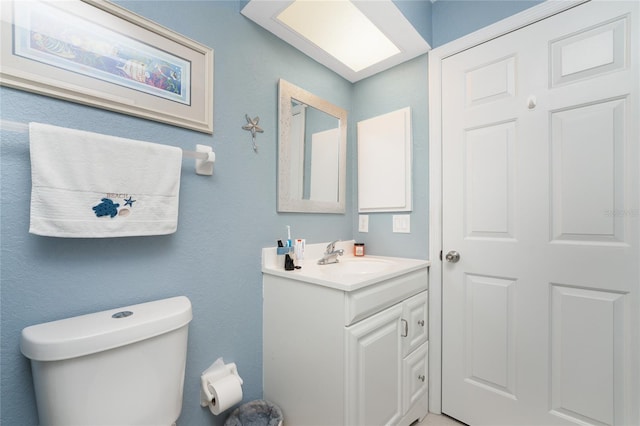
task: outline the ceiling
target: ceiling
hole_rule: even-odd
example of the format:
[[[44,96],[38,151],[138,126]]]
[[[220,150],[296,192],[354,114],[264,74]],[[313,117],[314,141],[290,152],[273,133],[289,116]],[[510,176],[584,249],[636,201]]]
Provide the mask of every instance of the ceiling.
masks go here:
[[[293,0],[252,0],[241,10],[242,14],[291,45],[351,82],[356,82],[428,52],[431,48],[391,0],[362,1],[336,0],[327,1],[311,0],[294,2]],[[384,41],[378,41],[375,48],[371,49],[371,42],[377,35],[366,36],[364,48],[355,46],[352,53],[340,53],[330,47],[331,43],[341,52],[366,29],[355,30],[356,17],[342,17],[342,10],[320,10],[323,5],[332,6],[338,3],[347,3],[343,9],[355,9],[367,18],[383,34],[388,38],[393,48],[389,47],[388,54],[383,54]],[[380,57],[372,66],[358,60],[351,64],[349,59],[357,59],[365,49]],[[346,20],[345,35],[339,35],[340,22]],[[304,16],[305,11],[311,14],[308,18]],[[313,42],[308,38],[320,37]],[[289,12],[297,8],[296,14]],[[336,58],[342,57],[343,61]]]

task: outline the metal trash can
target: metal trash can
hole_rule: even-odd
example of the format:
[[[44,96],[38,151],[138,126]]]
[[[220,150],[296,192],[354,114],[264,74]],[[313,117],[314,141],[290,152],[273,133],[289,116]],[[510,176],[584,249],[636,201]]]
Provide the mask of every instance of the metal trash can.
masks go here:
[[[235,409],[226,421],[224,426],[282,426],[283,420],[283,415],[281,410],[277,405],[265,400],[256,400],[244,404]]]

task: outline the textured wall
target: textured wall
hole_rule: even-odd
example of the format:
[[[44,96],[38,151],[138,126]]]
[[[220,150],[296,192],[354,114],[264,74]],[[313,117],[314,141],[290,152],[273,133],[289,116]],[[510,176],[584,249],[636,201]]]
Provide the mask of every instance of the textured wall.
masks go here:
[[[431,21],[432,15],[432,0],[392,0],[394,3],[421,36],[425,40],[432,46],[432,25]]]
[[[1,118],[23,122],[33,121],[173,145],[192,150],[196,144],[212,145],[217,155],[214,177],[195,176],[192,159],[183,161],[178,232],[169,236],[105,239],[59,239],[28,235],[30,167],[27,135],[3,131],[0,136],[1,207],[0,211],[1,423],[7,425],[36,425],[37,419],[29,362],[19,353],[19,332],[28,325],[178,295],[187,295],[193,303],[194,319],[191,324],[181,425],[222,425],[226,416],[214,417],[199,406],[199,374],[219,356],[236,363],[244,380],[245,401],[262,397],[261,349],[262,345],[260,249],[286,236],[285,224],[292,225],[294,237],[304,237],[310,243],[353,238],[367,243],[367,253],[426,258],[428,251],[428,132],[427,55],[352,85],[241,16],[239,11],[243,1],[118,1],[133,11],[215,49],[215,103],[213,136],[11,89],[0,88]],[[347,193],[346,215],[278,214],[276,208],[277,81],[281,77],[349,111]],[[357,233],[355,122],[407,106],[413,107],[413,199],[412,234],[391,234],[391,214],[370,214],[370,233]],[[425,20],[411,13],[433,13],[433,42],[436,46],[524,8],[517,2],[502,2],[480,10],[469,2],[438,1],[432,6],[421,1],[399,0],[395,2],[414,24]],[[250,134],[242,129],[245,113],[260,116],[264,133],[258,135],[259,153],[252,152]],[[420,23],[422,35],[429,30]]]
[[[437,0],[432,6],[432,47],[437,47],[515,14],[544,1],[545,0]]]
[[[37,418],[29,364],[19,351],[20,330],[28,325],[176,295],[186,295],[192,300],[194,316],[190,329],[184,403],[180,424],[185,425],[222,424],[226,416],[214,417],[199,405],[199,374],[218,357],[236,362],[244,381],[245,401],[262,397],[261,349],[262,345],[260,249],[287,235],[285,225],[290,224],[296,236],[306,237],[309,242],[321,242],[333,238],[350,239],[352,235],[351,204],[346,215],[277,214],[276,203],[277,81],[282,77],[350,111],[352,85],[241,16],[238,2],[170,1],[119,2],[133,11],[215,49],[215,103],[213,136],[15,90],[0,87],[1,118],[23,122],[35,121],[194,149],[196,144],[212,145],[217,155],[213,177],[195,176],[193,160],[183,160],[178,231],[170,236],[103,239],[61,239],[28,235],[30,188],[30,166],[27,134],[1,132],[1,302],[2,328],[1,355],[2,425],[37,425]],[[252,152],[250,133],[241,129],[245,113],[259,116],[264,133],[258,135],[259,153]]]
[[[357,189],[353,191],[355,199],[354,228],[354,237],[357,241],[366,243],[367,254],[405,257],[426,259],[428,255],[428,223],[429,219],[428,198],[428,83],[427,75],[428,66],[427,56],[423,55],[389,70],[356,83],[354,87],[354,105],[358,105],[352,114],[354,123],[409,106],[411,110],[413,144],[412,149],[413,169],[412,173],[413,197],[413,212],[389,213],[369,213],[369,233],[358,233]],[[393,214],[411,214],[411,234],[392,233],[392,218]],[[354,171],[358,165],[354,155]],[[354,184],[357,188],[357,176],[354,176]]]

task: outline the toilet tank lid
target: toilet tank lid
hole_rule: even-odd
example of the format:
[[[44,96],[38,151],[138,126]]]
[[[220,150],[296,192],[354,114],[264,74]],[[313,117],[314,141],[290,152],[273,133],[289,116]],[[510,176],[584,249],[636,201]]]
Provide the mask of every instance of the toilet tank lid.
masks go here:
[[[103,311],[41,324],[30,326],[22,330],[21,343],[21,351],[29,359],[41,361],[53,361],[73,358],[111,349],[143,340],[169,332],[187,325],[192,320],[192,310],[190,300],[186,297],[180,296],[171,298]]]

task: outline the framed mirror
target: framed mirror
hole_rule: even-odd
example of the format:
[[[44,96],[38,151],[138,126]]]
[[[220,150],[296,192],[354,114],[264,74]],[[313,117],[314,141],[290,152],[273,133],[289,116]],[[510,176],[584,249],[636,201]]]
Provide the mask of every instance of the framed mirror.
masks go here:
[[[282,212],[325,213],[345,213],[347,112],[323,99],[284,80],[279,79],[279,130],[278,153],[278,194],[277,211]]]

